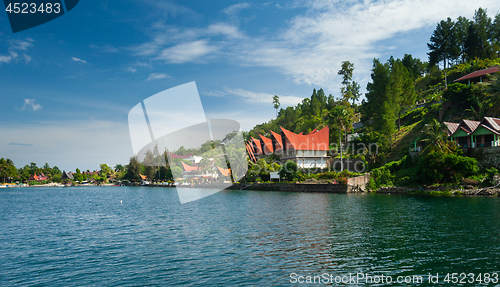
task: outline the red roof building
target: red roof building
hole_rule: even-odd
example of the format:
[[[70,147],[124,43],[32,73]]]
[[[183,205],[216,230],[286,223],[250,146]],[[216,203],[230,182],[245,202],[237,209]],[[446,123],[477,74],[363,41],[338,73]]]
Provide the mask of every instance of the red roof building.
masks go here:
[[[182,159],[186,159],[192,157],[193,154],[191,153],[187,155],[179,155],[171,153],[170,152],[170,157],[173,159],[178,158]]]
[[[500,146],[500,119],[488,117],[484,117],[481,121],[463,120],[459,124],[453,123],[445,123],[448,127],[448,134],[452,140],[456,141],[459,146],[466,148],[486,147],[493,146]],[[455,131],[451,132],[453,128]]]
[[[329,148],[329,130],[328,126],[320,130],[315,129],[307,135],[302,134],[304,133],[296,134],[280,126],[281,135],[271,131],[271,139],[260,135],[260,140],[253,138],[247,143],[247,149],[251,160],[255,161],[260,158],[274,154],[279,155],[282,163],[290,160],[295,162],[300,168],[326,168]]]
[[[187,163],[181,162],[182,166],[185,172],[186,171],[188,172],[193,171],[197,171],[199,168],[197,164],[193,164],[192,166],[185,164]]]
[[[285,150],[306,150],[313,151],[311,150],[325,151],[329,151],[329,130],[328,126],[321,130],[307,135],[296,134],[289,131],[281,127],[282,133],[282,137],[283,145]]]
[[[270,131],[271,133],[271,137],[273,149],[276,154],[281,154],[281,153],[283,150],[282,139],[281,135],[276,133],[272,131]]]
[[[29,180],[34,181],[43,181],[48,180],[48,177],[46,176],[42,173],[39,175],[38,176],[35,172],[35,174],[30,176]]]
[[[456,131],[459,125],[458,123],[444,122],[444,123],[447,127],[447,135],[450,136]]]
[[[229,177],[230,175],[230,169],[225,169],[218,166],[216,166],[221,175],[225,177]]]
[[[260,140],[256,139],[252,137],[251,136],[250,145],[252,146],[254,153],[255,156],[258,157],[262,155],[262,149]]]
[[[251,160],[254,162],[256,162],[256,158],[255,157],[253,148],[249,143],[245,143],[245,146],[250,159]]]
[[[263,136],[261,135],[259,135],[261,144],[261,150],[262,150],[264,155],[269,155],[273,153],[274,151],[271,139]]]
[[[479,70],[466,75],[454,81],[455,82],[467,82],[470,86],[471,82],[483,82],[484,79],[486,79],[487,75],[496,73],[500,71],[500,66],[496,66],[490,68]]]

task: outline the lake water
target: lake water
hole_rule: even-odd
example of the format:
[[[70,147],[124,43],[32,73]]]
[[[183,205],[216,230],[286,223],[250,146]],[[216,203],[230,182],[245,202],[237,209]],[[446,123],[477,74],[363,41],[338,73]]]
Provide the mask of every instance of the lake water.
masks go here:
[[[439,273],[438,285],[458,285],[444,282],[446,273],[500,273],[500,199],[496,197],[437,197],[367,194],[336,194],[239,191],[224,191],[197,201],[181,205],[174,189],[164,188],[128,187],[80,187],[76,188],[21,188],[0,190],[0,286],[213,286],[278,286],[309,285],[291,283],[300,276],[319,276],[326,273],[333,277],[359,273],[376,276],[391,276],[395,281],[397,276],[423,276],[423,284],[406,284],[417,286],[429,286],[428,275]],[[393,284],[377,283],[370,286],[402,286],[393,280]]]

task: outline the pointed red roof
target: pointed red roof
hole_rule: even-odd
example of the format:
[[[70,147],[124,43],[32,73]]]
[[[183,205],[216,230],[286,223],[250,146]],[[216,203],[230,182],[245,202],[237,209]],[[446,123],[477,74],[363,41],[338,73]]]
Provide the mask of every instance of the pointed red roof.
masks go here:
[[[306,135],[308,135],[312,134],[318,131],[316,127],[315,129],[311,131],[311,132]]]
[[[282,135],[285,136],[285,149],[306,150],[329,150],[329,129],[327,125],[326,127],[321,130],[311,134],[306,135],[296,134],[281,127]]]
[[[261,144],[260,140],[256,139],[252,137],[251,138],[251,143],[253,147],[255,156],[256,155],[261,155],[262,153]]]
[[[480,122],[479,126],[481,126],[494,133],[498,135],[500,134],[500,119],[496,118],[488,117],[484,117],[482,121]]]
[[[272,140],[268,138],[261,135],[259,135],[263,149],[264,153],[267,154],[271,154],[273,153],[273,149]]]
[[[447,127],[447,135],[449,136],[453,134],[458,129],[459,125],[458,123],[444,122],[444,123]]]
[[[458,130],[462,130],[466,132],[469,135],[475,131],[479,125],[480,123],[479,121],[475,121],[467,120],[463,119],[459,125],[454,133],[455,134]]]
[[[282,139],[281,135],[278,134],[272,131],[269,132],[271,132],[271,136],[275,153],[279,152],[283,150],[282,143]]]
[[[229,176],[230,174],[230,169],[225,169],[218,166],[216,166],[221,174],[224,176]]]
[[[194,164],[192,166],[188,165],[183,162],[181,162],[182,165],[185,171],[194,171],[198,170],[198,165]]]
[[[256,162],[256,159],[254,154],[253,149],[251,145],[247,143],[245,143],[245,145],[247,152],[249,156],[252,161]]]

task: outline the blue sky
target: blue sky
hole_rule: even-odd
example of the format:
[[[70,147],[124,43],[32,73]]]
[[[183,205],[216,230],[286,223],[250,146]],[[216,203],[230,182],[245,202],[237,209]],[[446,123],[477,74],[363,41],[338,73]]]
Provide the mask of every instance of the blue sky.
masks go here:
[[[320,87],[338,98],[341,80],[337,73],[343,60],[349,60],[355,64],[354,76],[364,90],[369,79],[373,57],[384,61],[391,56],[401,58],[406,52],[427,61],[427,43],[437,23],[447,17],[454,19],[461,15],[471,19],[477,7],[487,8],[489,17],[493,17],[500,9],[500,1],[444,1],[440,0],[332,1],[323,0],[285,1],[189,1],[123,0],[119,1],[82,1],[69,13],[46,24],[15,34],[11,32],[6,12],[0,12],[0,157],[11,158],[18,168],[35,161],[40,167],[46,162],[66,170],[97,169],[100,164],[126,164],[133,153],[127,123],[128,112],[140,101],[159,92],[195,80],[208,117],[233,119],[239,121],[244,131],[275,117],[271,96],[279,94],[282,107],[296,104]]]

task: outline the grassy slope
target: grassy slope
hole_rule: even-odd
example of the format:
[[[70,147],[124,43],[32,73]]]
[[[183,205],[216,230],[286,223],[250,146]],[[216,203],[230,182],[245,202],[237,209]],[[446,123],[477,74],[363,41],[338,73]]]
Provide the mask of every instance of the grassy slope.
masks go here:
[[[402,156],[407,153],[408,149],[413,141],[421,132],[423,128],[424,124],[420,119],[420,121],[406,125],[401,127],[401,130],[395,133],[394,138],[392,151],[390,155],[387,159],[387,162],[389,162],[401,159]]]

